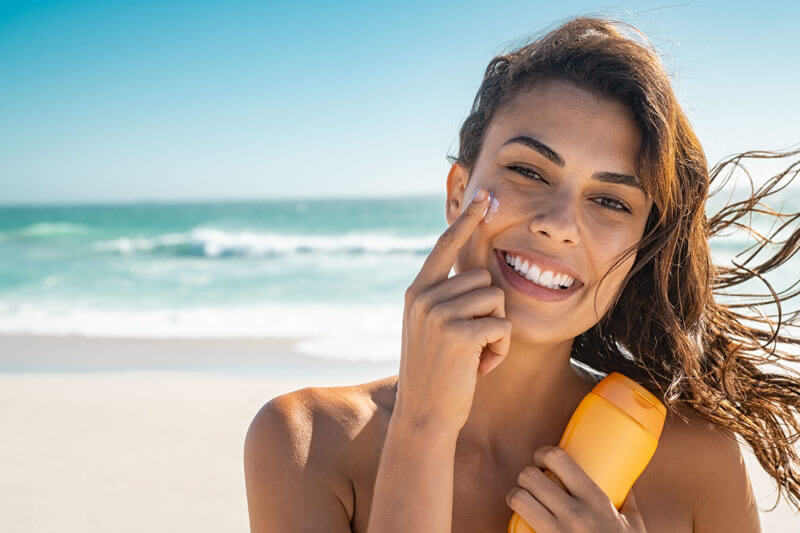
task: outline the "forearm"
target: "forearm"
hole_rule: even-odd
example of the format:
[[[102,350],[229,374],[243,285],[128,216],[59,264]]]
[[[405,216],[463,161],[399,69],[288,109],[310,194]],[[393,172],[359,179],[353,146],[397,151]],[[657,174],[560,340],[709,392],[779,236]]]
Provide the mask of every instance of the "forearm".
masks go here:
[[[436,533],[450,533],[452,525],[454,461],[458,432],[440,430],[416,425],[397,416],[393,416],[390,422],[377,473],[367,531],[371,533],[387,533],[417,531]]]

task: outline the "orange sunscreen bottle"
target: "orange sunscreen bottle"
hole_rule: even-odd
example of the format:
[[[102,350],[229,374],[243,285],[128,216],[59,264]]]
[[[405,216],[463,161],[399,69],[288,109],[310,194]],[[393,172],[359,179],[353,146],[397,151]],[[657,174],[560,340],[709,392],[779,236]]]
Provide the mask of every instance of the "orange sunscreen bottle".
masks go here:
[[[666,416],[666,408],[652,393],[631,379],[617,372],[612,372],[597,384],[582,400],[570,419],[558,446],[564,450],[608,496],[616,508],[620,508],[633,484],[643,471],[655,452]],[[534,533],[533,529],[524,521],[518,513],[514,512],[507,528],[507,533]],[[566,490],[554,474],[546,469],[545,474]]]

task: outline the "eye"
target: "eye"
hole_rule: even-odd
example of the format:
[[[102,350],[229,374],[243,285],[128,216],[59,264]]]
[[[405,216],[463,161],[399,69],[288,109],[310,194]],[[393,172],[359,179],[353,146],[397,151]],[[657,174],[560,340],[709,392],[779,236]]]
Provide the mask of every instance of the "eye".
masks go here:
[[[632,212],[625,205],[618,201],[611,198],[601,197],[596,199],[610,202],[612,205],[607,204],[601,202],[601,205],[607,206],[609,209],[617,211]],[[614,205],[619,206],[617,207],[611,206]]]
[[[507,168],[525,176],[529,179],[535,179],[547,183],[541,176],[539,173],[531,169],[517,165],[512,165],[507,167]]]
[[[613,211],[627,212],[630,213],[630,209],[619,201],[612,198],[605,197],[601,197],[596,199],[601,201],[597,203]],[[533,181],[534,180],[542,181],[543,183],[547,183],[538,172],[526,167],[516,165],[512,165],[507,167],[509,169],[523,175],[528,179]]]

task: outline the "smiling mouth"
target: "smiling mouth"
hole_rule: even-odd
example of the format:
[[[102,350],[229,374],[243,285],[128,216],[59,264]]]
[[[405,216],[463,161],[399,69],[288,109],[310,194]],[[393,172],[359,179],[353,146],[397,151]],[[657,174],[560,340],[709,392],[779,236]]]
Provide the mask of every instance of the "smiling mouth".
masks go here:
[[[494,249],[503,262],[519,276],[525,280],[539,287],[554,291],[565,291],[571,288],[577,289],[584,284],[581,281],[568,275],[546,267],[543,267],[525,258],[522,263],[511,259],[517,254],[498,249]]]

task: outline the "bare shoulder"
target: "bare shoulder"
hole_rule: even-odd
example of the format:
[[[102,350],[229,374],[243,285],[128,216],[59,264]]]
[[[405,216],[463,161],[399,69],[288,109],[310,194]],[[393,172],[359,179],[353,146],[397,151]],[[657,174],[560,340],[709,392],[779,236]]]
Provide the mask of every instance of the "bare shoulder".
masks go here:
[[[734,436],[690,409],[685,408],[680,411],[685,415],[686,420],[672,413],[668,416],[662,439],[669,447],[666,458],[674,468],[674,474],[680,478],[674,480],[691,506],[694,532],[719,531],[755,533],[761,531],[757,508],[749,478],[738,441]]]
[[[287,530],[302,530],[304,525],[294,520],[334,521],[338,520],[343,526],[352,520],[355,505],[351,469],[371,420],[390,409],[394,398],[393,388],[396,376],[358,385],[334,387],[309,387],[277,396],[262,406],[251,422],[245,441],[245,474],[252,531],[269,530],[254,528],[253,523],[267,522],[265,517],[283,515],[283,523],[269,522],[272,530],[279,525]],[[315,512],[321,515],[314,518],[309,515]],[[315,501],[315,506],[308,506],[308,501]]]
[[[379,380],[360,384],[332,387],[308,387],[277,396],[265,404],[254,417],[250,430],[257,430],[262,424],[277,421],[286,426],[306,460],[318,460],[331,464],[325,458],[335,454],[340,447],[349,448],[364,425],[380,410],[391,412],[394,401],[394,387],[398,376],[391,376]],[[318,451],[317,444],[325,444]],[[311,451],[317,452],[312,458]],[[316,439],[325,439],[318,443]]]

